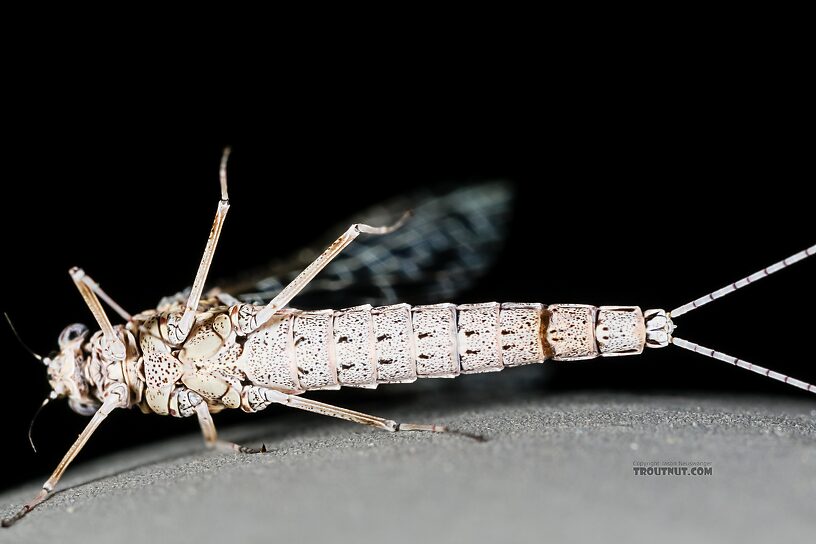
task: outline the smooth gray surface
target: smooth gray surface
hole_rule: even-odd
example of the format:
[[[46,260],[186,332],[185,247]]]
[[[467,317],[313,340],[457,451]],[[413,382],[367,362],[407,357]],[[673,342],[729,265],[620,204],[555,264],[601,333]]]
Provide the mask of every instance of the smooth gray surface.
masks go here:
[[[441,422],[460,429],[485,433],[491,439],[484,444],[459,437],[414,433],[392,434],[308,414],[281,412],[279,417],[223,430],[222,436],[256,445],[262,440],[275,449],[264,455],[235,455],[201,451],[200,437],[193,435],[128,451],[69,469],[61,492],[11,529],[0,530],[0,542],[294,542],[522,542],[612,540],[620,542],[756,541],[799,542],[811,537],[816,526],[816,404],[809,399],[703,395],[683,396],[594,393],[496,392],[482,395],[478,387],[458,395],[430,393],[375,407],[378,414],[404,421]],[[713,476],[633,476],[632,465],[637,460],[712,461]],[[35,493],[40,481],[0,496],[4,516]],[[371,409],[370,405],[355,403],[353,407]]]

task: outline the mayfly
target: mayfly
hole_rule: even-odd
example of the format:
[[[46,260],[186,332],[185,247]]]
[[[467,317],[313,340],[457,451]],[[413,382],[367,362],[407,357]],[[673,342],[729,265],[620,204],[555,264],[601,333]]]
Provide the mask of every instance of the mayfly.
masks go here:
[[[287,306],[297,295],[320,284],[318,277],[361,234],[384,236],[397,231],[408,218],[408,213],[392,226],[377,227],[355,222],[287,284],[279,276],[259,282],[247,280],[239,290],[251,285],[254,291],[240,300],[221,288],[204,294],[204,286],[230,203],[227,188],[228,147],[221,159],[221,201],[191,290],[163,300],[156,308],[132,316],[107,295],[93,279],[77,267],[69,273],[100,329],[92,334],[85,325],[71,324],[58,336],[59,353],[52,357],[35,356],[46,366],[52,391],[48,399],[67,398],[72,410],[93,417],[36,496],[1,525],[9,527],[49,497],[68,466],[102,422],[114,409],[138,406],[143,412],[178,417],[197,416],[206,445],[244,453],[263,452],[219,439],[211,415],[225,409],[239,409],[251,413],[279,404],[394,432],[417,431],[461,433],[436,424],[398,422],[304,398],[302,392],[349,387],[374,387],[383,383],[408,383],[420,378],[447,377],[492,371],[549,360],[564,361],[639,354],[647,347],[656,348],[671,344],[741,367],[816,394],[815,386],[675,336],[673,319],[815,254],[816,245],[736,282],[668,312],[658,309],[642,311],[638,306],[599,306],[576,304],[505,303],[408,305],[396,302],[392,287],[380,282],[380,296],[391,303],[376,307],[369,304],[338,310],[299,311]],[[103,308],[102,300],[125,322],[114,326]],[[388,267],[381,259],[371,270]]]

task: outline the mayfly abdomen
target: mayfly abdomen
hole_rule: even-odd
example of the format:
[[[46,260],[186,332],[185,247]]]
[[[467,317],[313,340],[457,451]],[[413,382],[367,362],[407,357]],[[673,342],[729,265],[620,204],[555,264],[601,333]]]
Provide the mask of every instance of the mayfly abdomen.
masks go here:
[[[246,337],[241,356],[237,362],[250,381],[255,385],[274,389],[286,392],[303,392],[297,373],[292,328],[293,314],[287,312],[273,318],[261,328]]]
[[[293,339],[295,362],[299,384],[305,390],[319,389],[335,389],[339,387],[336,363],[336,359],[333,355],[334,341],[332,336],[334,315],[333,310],[314,312],[305,312],[295,315],[293,319]]]
[[[296,392],[345,386],[373,388],[382,383],[408,383],[420,378],[454,377],[460,374],[498,371],[508,367],[542,362],[548,359],[567,361],[597,357],[641,353],[646,337],[643,314],[638,307],[601,307],[563,304],[547,306],[536,303],[490,303],[481,304],[412,306],[401,304],[373,308],[368,305],[337,311],[327,310],[312,312],[289,310],[247,337],[241,359],[242,367],[253,384],[287,392]]]
[[[417,373],[411,313],[411,307],[405,303],[372,309],[371,313],[373,324],[377,383],[409,383],[415,381],[417,377]]]

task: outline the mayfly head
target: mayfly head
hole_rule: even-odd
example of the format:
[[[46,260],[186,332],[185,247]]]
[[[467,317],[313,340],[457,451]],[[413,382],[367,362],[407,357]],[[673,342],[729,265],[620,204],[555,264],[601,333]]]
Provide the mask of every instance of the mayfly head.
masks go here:
[[[67,397],[70,407],[76,412],[83,415],[92,415],[99,406],[99,402],[91,396],[88,382],[83,374],[83,367],[82,363],[84,359],[83,347],[88,335],[88,328],[81,324],[72,324],[65,328],[61,333],[58,340],[60,351],[54,356],[42,358],[47,367],[49,382],[56,397]]]

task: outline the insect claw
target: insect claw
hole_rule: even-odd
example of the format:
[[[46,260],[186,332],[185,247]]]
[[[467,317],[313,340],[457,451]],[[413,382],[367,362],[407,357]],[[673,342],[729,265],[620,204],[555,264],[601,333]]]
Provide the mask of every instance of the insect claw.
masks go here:
[[[478,442],[487,442],[488,438],[484,435],[462,431],[452,430],[448,430],[447,432],[469,438]]]

